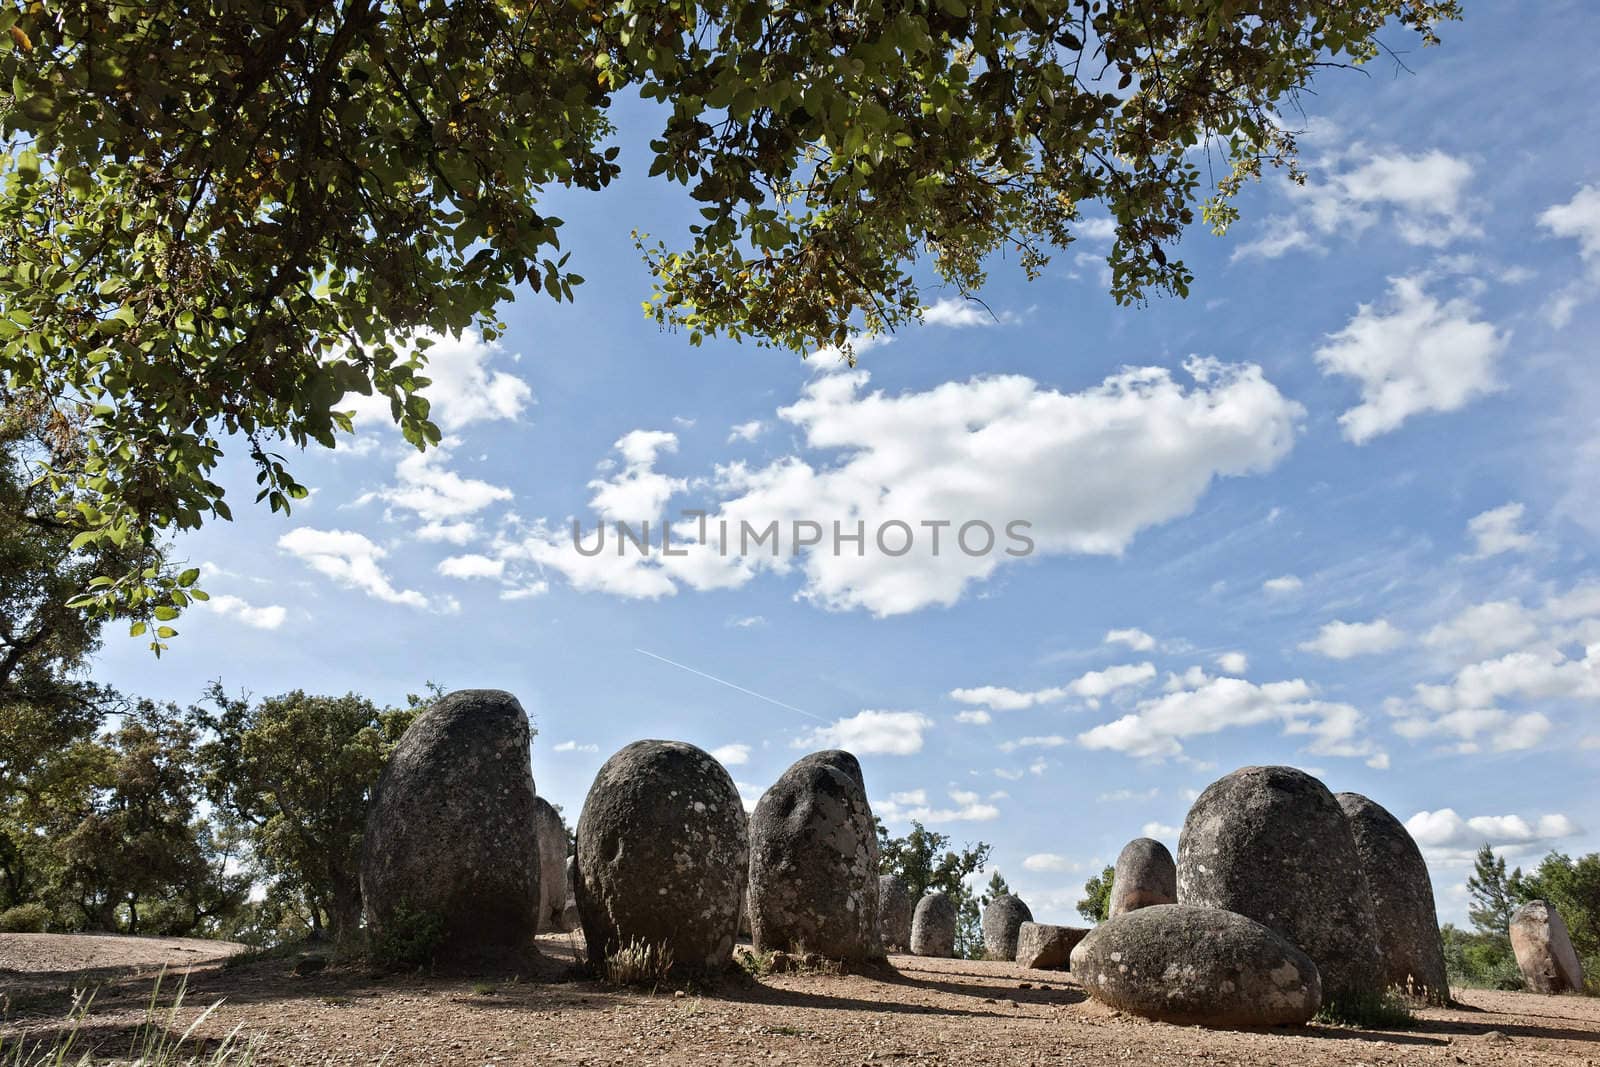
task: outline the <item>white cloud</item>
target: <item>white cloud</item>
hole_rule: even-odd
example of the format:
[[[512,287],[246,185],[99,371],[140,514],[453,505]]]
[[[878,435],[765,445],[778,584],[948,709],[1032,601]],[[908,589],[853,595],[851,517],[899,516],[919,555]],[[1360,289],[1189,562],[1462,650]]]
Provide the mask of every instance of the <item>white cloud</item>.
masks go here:
[[[595,491],[589,506],[603,519],[633,523],[648,520],[654,522],[662,518],[667,500],[686,486],[686,480],[668,477],[653,470],[659,454],[676,452],[679,440],[675,434],[662,431],[636,430],[622,436],[614,446],[623,459],[623,470],[609,478],[592,480],[588,486]]]
[[[747,422],[735,425],[731,429],[726,442],[731,443],[740,440],[748,442],[754,441],[766,428],[766,424],[760,420],[752,420]]]
[[[1097,707],[1101,699],[1121,689],[1139,685],[1155,676],[1154,664],[1147,663],[1114,665],[1101,670],[1091,670],[1064,685],[1029,691],[1021,691],[999,685],[952,689],[949,696],[958,702],[997,711],[1015,711],[1057,702],[1071,696],[1080,697],[1091,707]]]
[[[730,620],[728,625],[735,628],[747,629],[765,626],[767,621],[763,616],[757,615],[735,617]]]
[[[281,536],[277,542],[279,548],[295,556],[320,573],[344,587],[357,589],[383,601],[421,608],[428,607],[428,599],[418,591],[397,589],[377,563],[387,555],[385,550],[358,532],[299,527]]]
[[[1040,853],[1030,855],[1024,858],[1023,863],[1024,869],[1037,872],[1065,872],[1074,869],[1074,865],[1064,856],[1052,853]]]
[[[258,629],[277,630],[287,618],[287,612],[284,607],[277,605],[256,606],[237,596],[226,594],[212,595],[209,600],[202,602],[204,606],[221,615],[236,619],[243,624]]]
[[[1285,575],[1263,581],[1262,587],[1263,591],[1272,595],[1288,595],[1300,591],[1303,587],[1303,582],[1299,577],[1292,575]]]
[[[1160,790],[1156,786],[1144,791],[1136,791],[1129,789],[1120,789],[1100,794],[1096,798],[1098,802],[1113,803],[1140,802],[1154,800],[1159,796]]]
[[[1361,384],[1362,403],[1339,416],[1345,437],[1358,445],[1396,429],[1413,414],[1456,411],[1474,399],[1497,389],[1496,364],[1509,339],[1491,324],[1475,318],[1479,310],[1463,297],[1441,302],[1424,291],[1421,277],[1391,278],[1390,302],[1386,310],[1367,304],[1314,355],[1324,374],[1353,378]]]
[[[733,743],[714,748],[709,754],[725,766],[740,766],[748,762],[751,749],[748,744]]]
[[[792,454],[757,469],[739,462],[719,468],[704,488],[722,498],[704,521],[710,544],[688,544],[688,556],[597,561],[580,558],[563,531],[537,522],[517,553],[591,587],[631,596],[665,596],[681,583],[697,590],[738,588],[763,571],[804,573],[802,596],[830,610],[863,609],[884,617],[957,602],[969,587],[1020,556],[1032,554],[1120,554],[1139,531],[1190,512],[1215,478],[1265,472],[1289,452],[1303,410],[1264,379],[1259,368],[1193,358],[1185,366],[1195,385],[1186,389],[1164,368],[1127,369],[1080,393],[1059,393],[1018,375],[980,378],[897,395],[862,393],[870,378],[863,371],[842,371],[811,379],[801,399],[778,414],[803,430],[807,448],[839,458],[824,467]],[[653,474],[641,452],[629,459],[629,472],[595,486],[612,502],[622,482],[649,487],[644,503],[614,510],[659,515],[668,496],[684,487],[682,481]],[[726,520],[734,551],[741,521],[760,531],[776,520],[787,546],[780,554],[722,552],[718,525]],[[875,533],[892,520],[916,525],[913,550],[897,556],[875,544]],[[796,522],[816,522],[826,533],[825,548],[794,553],[792,531]],[[831,545],[833,523],[847,536],[860,524],[867,533],[862,553]],[[960,528],[979,522],[994,532],[994,547],[986,553],[983,527],[971,525],[963,551]],[[699,531],[692,520],[673,530],[680,547]],[[1007,534],[1013,520],[1032,524]]]
[[[427,362],[420,374],[431,382],[418,391],[430,401],[430,419],[448,434],[480,421],[516,420],[533,400],[531,388],[522,380],[509,373],[490,369],[490,364],[504,352],[498,343],[485,343],[477,330],[467,329],[458,337],[425,330],[419,335],[433,342],[422,356]],[[354,410],[358,429],[367,424],[392,425],[391,407],[388,399],[348,394],[338,403],[342,410]]]
[[[1311,685],[1300,679],[1258,685],[1241,678],[1208,678],[1199,685],[1139,702],[1134,712],[1077,735],[1080,744],[1090,749],[1119,751],[1134,757],[1158,760],[1183,756],[1183,739],[1238,728],[1277,723],[1286,735],[1310,737],[1306,751],[1321,755],[1367,757],[1376,751],[1371,742],[1360,737],[1365,718],[1351,705],[1315,700]]]
[[[933,326],[960,329],[978,327],[986,327],[1005,324],[1013,319],[1007,312],[997,316],[976,301],[952,297],[941,299],[923,309],[923,323]]]
[[[445,558],[438,564],[437,571],[441,576],[463,579],[490,578],[497,579],[502,577],[505,569],[505,561],[476,554],[467,554]]]
[[[793,742],[795,748],[841,748],[859,755],[912,755],[922,750],[925,730],[934,726],[933,721],[921,713],[906,711],[863,710],[854,716],[840,719],[828,726],[818,728]]]
[[[1519,502],[1512,502],[1474,516],[1468,522],[1468,532],[1475,544],[1474,558],[1480,559],[1511,551],[1525,551],[1535,544],[1535,537],[1518,529],[1525,512],[1525,506]]]
[[[1535,616],[1517,600],[1504,600],[1481,603],[1465,608],[1449,621],[1435,626],[1423,636],[1425,645],[1448,650],[1464,650],[1478,656],[1488,656],[1525,645],[1536,638],[1540,632]]]
[[[1404,643],[1407,635],[1383,618],[1371,622],[1353,623],[1336,620],[1324,625],[1315,639],[1303,642],[1298,646],[1301,650],[1314,652],[1330,658],[1341,660],[1391,651]]]
[[[554,745],[552,751],[557,752],[572,752],[595,753],[599,751],[598,745],[591,743],[581,744],[571,739]]]
[[[1238,651],[1228,651],[1215,656],[1215,662],[1224,673],[1241,676],[1247,673],[1249,662],[1248,657],[1245,653]]]
[[[1579,699],[1600,699],[1600,643],[1588,645],[1583,659],[1570,658],[1558,648],[1529,649],[1510,653],[1463,667],[1449,685],[1417,685],[1415,691],[1418,702],[1434,712],[1491,708],[1505,698],[1540,700]]]
[[[1067,739],[1059,735],[1048,735],[1044,736],[1027,736],[1011,741],[1003,742],[998,746],[1000,751],[1008,753],[1025,748],[1055,748],[1066,744]]]
[[[447,543],[459,546],[467,544],[479,536],[479,531],[475,524],[469,521],[460,521],[451,523],[435,522],[426,523],[415,531],[416,537],[423,542]]]
[[[1539,815],[1531,821],[1519,815],[1485,815],[1463,818],[1449,807],[1435,811],[1420,811],[1405,821],[1406,828],[1431,861],[1443,864],[1467,863],[1484,843],[1498,850],[1521,851],[1527,847],[1576,835],[1581,831],[1568,816],[1561,814]]]
[[[1237,247],[1232,259],[1274,259],[1296,249],[1321,250],[1323,240],[1337,234],[1354,238],[1382,220],[1408,244],[1438,247],[1482,233],[1473,217],[1476,207],[1465,194],[1473,169],[1465,160],[1434,150],[1425,153],[1371,152],[1361,163],[1343,170],[1334,170],[1344,159],[1337,153],[1329,157],[1303,185],[1285,181],[1281,187],[1297,210],[1294,214],[1267,217],[1261,236]],[[1345,155],[1368,152],[1358,145]]]
[[[1146,632],[1136,628],[1114,629],[1106,633],[1104,640],[1107,644],[1119,643],[1125,645],[1132,650],[1141,652],[1153,650],[1156,643],[1154,638]]]
[[[1395,733],[1412,740],[1432,737],[1455,738],[1454,751],[1464,754],[1476,752],[1481,748],[1477,738],[1483,734],[1494,751],[1517,751],[1535,747],[1545,738],[1553,724],[1545,714],[1534,712],[1515,716],[1498,708],[1466,708],[1442,713],[1432,718],[1414,714],[1395,722]]]
[[[1115,665],[1100,670],[1091,670],[1069,683],[1068,688],[1072,694],[1084,699],[1089,707],[1097,709],[1100,700],[1121,689],[1139,686],[1156,676],[1156,669],[1151,662]]]
[[[980,709],[958,712],[955,718],[958,723],[973,725],[986,725],[992,721],[992,717],[988,711]]]
[[[1023,770],[996,768],[994,771],[995,775],[1007,781],[1017,781],[1024,777],[1026,772]]]
[[[887,822],[903,823],[914,820],[927,824],[940,824],[959,821],[992,821],[1001,815],[999,807],[985,801],[975,792],[951,789],[948,794],[954,806],[932,807],[925,788],[891,794],[888,800],[873,801],[874,814]]]
[[[511,490],[481,480],[464,477],[446,467],[457,441],[448,438],[430,451],[406,455],[396,466],[396,484],[360,499],[379,498],[393,506],[414,512],[428,524],[425,528],[443,532],[450,520],[458,520],[513,497]]]
[[[1578,243],[1580,257],[1587,269],[1585,277],[1573,281],[1557,290],[1545,310],[1546,318],[1558,328],[1566,325],[1577,306],[1600,291],[1600,185],[1584,185],[1568,202],[1551,206],[1539,215],[1539,225],[1556,237],[1576,239]]]
[[[1000,686],[983,686],[968,688],[960,688],[950,691],[950,697],[960,703],[985,706],[996,711],[1007,711],[1020,710],[1061,700],[1067,695],[1066,687],[1054,687],[1031,691],[1022,691]]]
[[[1170,840],[1175,841],[1179,836],[1181,828],[1158,822],[1152,821],[1144,824],[1141,830],[1142,836],[1158,840]]]

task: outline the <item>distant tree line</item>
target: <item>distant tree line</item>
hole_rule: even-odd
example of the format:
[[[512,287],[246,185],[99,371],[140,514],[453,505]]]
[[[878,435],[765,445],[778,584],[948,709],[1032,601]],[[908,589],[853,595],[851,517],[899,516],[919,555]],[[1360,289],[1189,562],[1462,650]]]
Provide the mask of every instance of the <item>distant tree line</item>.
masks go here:
[[[1600,994],[1600,852],[1574,858],[1559,852],[1551,852],[1529,874],[1516,867],[1508,873],[1506,861],[1485,844],[1476,855],[1473,873],[1467,879],[1470,931],[1446,923],[1441,929],[1451,984],[1519,990],[1523,985],[1510,942],[1508,928],[1513,913],[1525,902],[1539,898],[1553,904],[1567,925],[1574,948],[1582,961],[1589,993]]]

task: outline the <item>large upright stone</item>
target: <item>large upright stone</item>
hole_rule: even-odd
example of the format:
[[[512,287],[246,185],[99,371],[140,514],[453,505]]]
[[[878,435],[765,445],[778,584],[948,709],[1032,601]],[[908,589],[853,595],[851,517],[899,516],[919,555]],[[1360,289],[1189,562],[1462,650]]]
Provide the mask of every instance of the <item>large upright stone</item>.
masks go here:
[[[430,942],[434,959],[459,962],[513,960],[532,952],[540,905],[541,877],[528,720],[514,696],[499,690],[462,690],[439,699],[409,726],[380,778],[369,809],[361,856],[361,884],[369,934],[380,955],[388,944]]]
[[[1555,994],[1584,991],[1584,976],[1581,963],[1572,945],[1566,925],[1557,909],[1546,900],[1533,900],[1519,907],[1510,920],[1509,933],[1514,952],[1528,992]]]
[[[915,901],[906,883],[898,875],[886,874],[879,877],[879,901],[881,942],[885,949],[904,952],[909,950]]]
[[[1144,907],[1177,903],[1176,865],[1165,844],[1151,838],[1138,838],[1128,843],[1121,851],[1116,862],[1108,918]]]
[[[541,885],[539,920],[539,932],[562,929],[562,915],[567,901],[567,834],[560,815],[549,801],[537,796],[534,816],[538,838]]]
[[[1316,1013],[1322,1000],[1319,969],[1308,956],[1272,929],[1243,916],[1222,910],[1181,905],[1157,905],[1125,913],[1097,925],[1071,952],[1071,971],[1090,995],[1108,1005],[1154,1019],[1182,1024],[1221,1027],[1264,1027],[1305,1023]]]
[[[1271,927],[1312,958],[1321,972],[1323,1002],[1334,1006],[1367,1004],[1385,990],[1372,903],[1351,829],[1338,802],[1318,779],[1290,767],[1244,767],[1211,784],[1192,805],[1181,834],[1177,864],[1178,895],[1181,903],[1236,912]]]
[[[981,928],[987,959],[1013,961],[1017,953],[1019,929],[1023,923],[1032,921],[1033,917],[1029,908],[1019,897],[1009,893],[997,895],[983,910],[981,918]]]
[[[762,797],[751,816],[750,904],[752,940],[758,950],[814,951],[829,959],[862,961],[881,958],[878,897],[878,851],[876,829],[856,759],[846,752],[832,751],[811,754],[794,763]]]
[[[1407,989],[1438,1004],[1447,1004],[1450,996],[1431,880],[1422,853],[1402,823],[1383,807],[1360,794],[1345,792],[1336,797],[1349,823],[1371,897],[1387,985]]]
[[[748,858],[746,817],[735,784],[723,766],[702,749],[677,741],[643,740],[624,747],[603,764],[588,793],[577,827],[575,895],[591,963],[599,963],[618,948],[637,943],[669,950],[675,966],[691,970],[715,970],[728,963],[737,932],[739,904]]]
[[[914,914],[911,937],[911,950],[913,954],[926,957],[951,958],[955,956],[955,940],[957,920],[957,907],[949,896],[942,892],[933,892],[922,897],[917,903]]]

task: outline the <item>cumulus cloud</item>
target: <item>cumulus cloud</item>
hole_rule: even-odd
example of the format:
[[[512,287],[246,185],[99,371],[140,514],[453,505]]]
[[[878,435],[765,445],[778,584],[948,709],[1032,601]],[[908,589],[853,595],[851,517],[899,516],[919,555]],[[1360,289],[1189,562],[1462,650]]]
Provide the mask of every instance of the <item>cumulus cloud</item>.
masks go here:
[[[1283,596],[1295,593],[1303,589],[1303,582],[1299,577],[1292,575],[1285,575],[1263,581],[1262,588],[1267,594]]]
[[[909,711],[864,710],[855,715],[816,729],[794,741],[793,748],[841,748],[862,755],[912,755],[922,750],[924,739],[924,732],[933,726],[933,721],[921,713]]]
[[[462,476],[447,467],[458,440],[447,438],[441,444],[426,452],[408,454],[396,465],[396,484],[359,498],[358,503],[379,498],[393,507],[412,512],[427,522],[424,528],[448,541],[447,531],[454,533],[452,520],[461,520],[494,504],[512,499],[512,490],[477,479]]]
[[[1143,652],[1153,650],[1156,643],[1154,638],[1147,633],[1137,628],[1109,630],[1105,636],[1104,642],[1108,644],[1122,644],[1134,651]]]
[[[1525,551],[1534,545],[1535,537],[1519,529],[1526,507],[1520,502],[1513,502],[1473,516],[1468,522],[1468,533],[1475,545],[1473,556],[1480,559],[1511,551]]]
[[[266,630],[277,630],[286,620],[287,612],[284,607],[277,605],[256,606],[235,595],[221,594],[211,596],[208,601],[201,602],[203,606],[220,615],[235,619],[248,627]]]
[[[1581,833],[1579,827],[1565,814],[1546,814],[1535,817],[1532,821],[1517,815],[1485,815],[1463,818],[1451,807],[1435,811],[1420,811],[1406,820],[1405,827],[1431,862],[1443,864],[1462,864],[1470,862],[1478,849],[1486,843],[1498,851],[1516,852]]]
[[[1079,734],[1077,742],[1089,749],[1118,751],[1137,758],[1160,760],[1184,756],[1183,740],[1226,730],[1270,724],[1279,726],[1285,735],[1309,738],[1306,751],[1323,756],[1372,757],[1378,751],[1371,741],[1361,737],[1365,718],[1351,705],[1316,700],[1312,686],[1300,679],[1259,684],[1235,677],[1208,678],[1196,686],[1144,700],[1129,714]]]
[[[497,579],[503,576],[506,561],[476,554],[467,554],[445,558],[438,564],[437,571],[441,576],[463,579],[475,579],[484,578]]]
[[[954,789],[947,791],[951,805],[935,806],[930,804],[927,789],[917,789],[893,794],[886,800],[877,800],[872,803],[874,813],[887,822],[901,823],[915,821],[940,824],[961,821],[992,821],[1001,815],[999,807],[984,800],[975,792]]]
[[[1011,321],[1012,316],[1006,313],[996,315],[976,301],[952,297],[938,300],[932,305],[923,308],[923,321],[926,325],[959,329],[1000,325]]]
[[[1045,735],[1041,736],[1027,736],[1010,741],[1003,742],[998,746],[1000,751],[1008,753],[1021,749],[1030,748],[1050,748],[1059,747],[1067,743],[1067,739],[1059,735]]]
[[[314,570],[344,587],[359,590],[383,601],[420,608],[429,607],[428,598],[418,591],[396,588],[378,563],[387,555],[387,551],[362,534],[353,531],[327,530],[299,527],[281,536],[277,543],[279,548],[300,559]]]
[[[1245,653],[1238,651],[1228,651],[1215,656],[1215,662],[1224,673],[1234,675],[1243,675],[1247,673],[1249,662],[1248,657]]]
[[[1471,605],[1446,622],[1438,624],[1424,634],[1423,642],[1430,647],[1447,650],[1462,650],[1478,656],[1488,656],[1522,646],[1535,639],[1542,632],[1534,614],[1516,600],[1500,600]]]
[[[1578,305],[1600,292],[1600,185],[1585,185],[1567,202],[1549,207],[1537,218],[1540,227],[1557,237],[1577,240],[1580,258],[1586,269],[1585,276],[1559,288],[1545,308],[1546,318],[1557,328],[1565,326]]]
[[[1360,383],[1362,403],[1338,417],[1346,438],[1360,445],[1398,428],[1405,420],[1420,413],[1457,411],[1473,400],[1497,389],[1496,365],[1509,338],[1478,316],[1478,309],[1464,297],[1440,301],[1424,291],[1422,277],[1392,278],[1388,306],[1362,304],[1353,318],[1314,354],[1324,375],[1349,377]]]
[[[492,369],[491,364],[505,355],[499,343],[486,343],[479,332],[468,328],[459,337],[425,330],[419,336],[431,341],[423,356],[427,364],[420,374],[430,381],[418,391],[430,401],[430,419],[446,433],[453,433],[475,422],[517,419],[533,401],[532,390],[523,380],[505,371]],[[348,394],[338,403],[341,410],[354,410],[358,429],[368,424],[392,425],[392,413],[388,399]]]
[[[727,442],[732,443],[740,440],[748,442],[754,441],[766,428],[766,424],[760,420],[752,420],[731,427]]]
[[[1023,864],[1024,869],[1037,872],[1064,872],[1073,870],[1075,865],[1064,856],[1053,853],[1040,853],[1029,855],[1023,859]]]
[[[460,546],[467,544],[479,537],[478,527],[472,521],[459,521],[457,522],[432,522],[426,523],[414,532],[417,539],[424,542],[445,543]]]
[[[710,754],[721,763],[726,766],[739,766],[748,763],[751,750],[749,744],[733,743],[712,749]]]
[[[1391,651],[1405,642],[1407,636],[1384,618],[1370,622],[1353,623],[1336,620],[1325,624],[1314,639],[1300,643],[1300,650],[1314,652],[1330,658],[1341,660]]]
[[[1154,821],[1144,823],[1141,830],[1142,836],[1158,840],[1168,840],[1175,841],[1180,834],[1182,828]]]
[[[1392,151],[1373,152],[1357,145],[1347,153],[1335,153],[1310,166],[1314,174],[1303,185],[1286,181],[1279,187],[1291,202],[1293,213],[1268,216],[1260,236],[1235,248],[1232,259],[1275,259],[1297,249],[1320,251],[1328,238],[1338,235],[1354,237],[1382,221],[1408,244],[1437,247],[1482,234],[1475,217],[1477,206],[1466,194],[1473,171],[1469,162],[1438,150],[1414,154]]]
[[[1213,360],[1191,359],[1185,366],[1192,388],[1163,368],[1129,368],[1084,391],[1063,394],[1016,375],[979,378],[906,394],[866,393],[867,373],[846,370],[811,380],[801,399],[778,414],[803,432],[806,448],[838,457],[828,465],[794,454],[757,468],[739,462],[719,468],[711,481],[697,484],[720,500],[702,521],[674,526],[673,538],[686,556],[582,557],[562,529],[538,522],[523,532],[517,554],[585,585],[631,596],[665,596],[681,584],[698,590],[738,588],[763,571],[803,573],[802,596],[830,610],[863,609],[882,617],[957,602],[972,584],[1029,553],[1119,555],[1141,530],[1190,512],[1216,478],[1265,472],[1289,452],[1303,408],[1284,397],[1254,366],[1225,366]],[[670,434],[639,437],[621,474],[597,483],[595,507],[603,516],[660,514],[667,499],[685,486],[655,473],[652,462]],[[826,549],[739,552],[742,522],[758,533],[776,521],[787,541],[797,522],[817,523]],[[897,555],[904,533],[877,544],[874,533],[893,521],[915,526],[913,548]],[[837,552],[830,540],[835,522],[843,533],[867,530],[860,552],[847,543]],[[988,552],[982,529],[985,522],[995,541]],[[689,544],[704,529],[709,544]],[[643,504],[616,505],[621,496]]]
[[[598,745],[593,743],[585,743],[581,744],[573,740],[567,740],[554,745],[552,751],[560,753],[572,752],[597,753],[599,749]]]
[[[988,711],[981,709],[961,711],[955,716],[956,722],[971,725],[986,725],[992,721],[992,717]]]

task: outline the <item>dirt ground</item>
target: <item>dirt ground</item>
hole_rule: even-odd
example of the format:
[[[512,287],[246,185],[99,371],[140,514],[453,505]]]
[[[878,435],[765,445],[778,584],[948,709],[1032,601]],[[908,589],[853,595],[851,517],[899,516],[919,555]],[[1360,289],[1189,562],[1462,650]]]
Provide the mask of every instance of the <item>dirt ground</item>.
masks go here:
[[[1321,1026],[1227,1033],[1148,1022],[1095,1004],[1065,972],[1032,971],[1007,964],[893,956],[888,967],[862,974],[790,974],[751,979],[736,972],[713,988],[620,990],[576,976],[576,941],[563,936],[541,937],[539,973],[522,976],[375,976],[363,968],[333,966],[315,975],[295,977],[293,959],[264,959],[224,968],[217,960],[233,947],[193,941],[0,934],[0,992],[12,995],[12,1016],[0,1026],[0,1040],[50,1040],[60,1030],[73,985],[100,984],[81,1041],[120,1053],[142,1017],[153,974],[163,963],[188,972],[188,1000],[179,1025],[216,999],[224,1003],[197,1033],[218,1040],[237,1025],[260,1046],[258,1062],[270,1064],[722,1064],[1187,1065],[1600,1064],[1600,999],[1459,990],[1460,1007],[1421,1011],[1416,1027],[1405,1031],[1380,1032]]]

